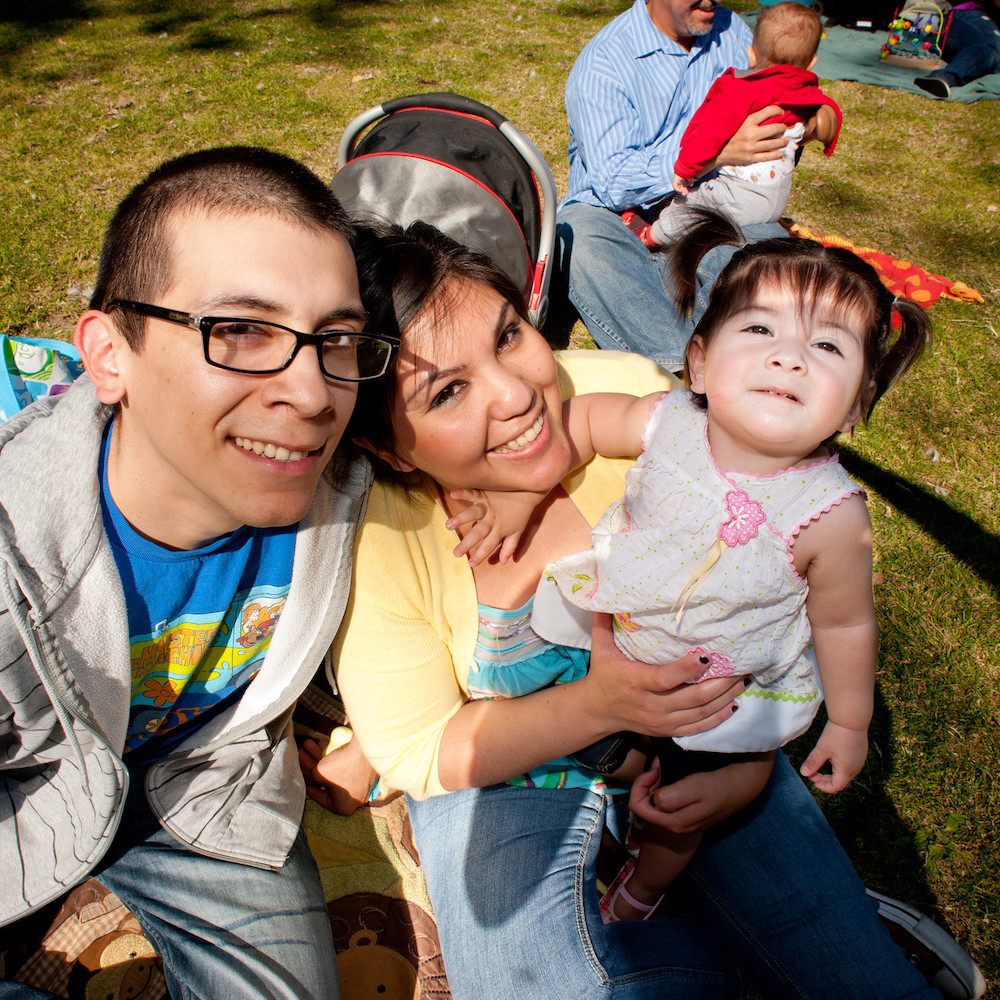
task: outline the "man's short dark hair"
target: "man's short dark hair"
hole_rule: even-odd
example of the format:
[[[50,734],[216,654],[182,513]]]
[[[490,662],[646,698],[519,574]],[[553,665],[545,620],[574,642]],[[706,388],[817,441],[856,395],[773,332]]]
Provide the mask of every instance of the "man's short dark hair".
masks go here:
[[[115,298],[154,302],[173,281],[173,243],[171,223],[182,211],[203,211],[243,215],[258,212],[268,213],[309,230],[330,232],[343,236],[353,248],[355,231],[347,216],[327,186],[305,166],[287,156],[259,147],[231,146],[190,153],[163,163],[141,182],[120,203],[106,231],[90,308],[102,309]],[[113,318],[132,351],[141,351],[144,340],[144,319],[133,313],[117,309]]]

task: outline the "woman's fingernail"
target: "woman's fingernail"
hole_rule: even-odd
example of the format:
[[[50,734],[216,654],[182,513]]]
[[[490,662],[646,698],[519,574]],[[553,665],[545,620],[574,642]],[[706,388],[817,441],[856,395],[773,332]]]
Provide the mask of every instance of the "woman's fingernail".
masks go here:
[[[655,809],[656,807],[655,798],[655,794],[650,794],[649,800],[650,804],[651,807]]]
[[[746,675],[743,681],[744,687],[748,687],[752,683],[754,679],[752,675]]]
[[[739,709],[739,705],[733,705],[732,708],[732,714],[736,713]]]
[[[710,658],[704,655],[700,655],[698,659],[700,664],[706,665],[710,664]]]

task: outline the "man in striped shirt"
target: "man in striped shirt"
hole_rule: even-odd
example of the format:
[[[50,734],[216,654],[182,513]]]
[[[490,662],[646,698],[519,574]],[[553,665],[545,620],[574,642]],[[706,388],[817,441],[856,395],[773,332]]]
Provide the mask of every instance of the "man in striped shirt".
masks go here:
[[[664,285],[665,257],[651,252],[620,217],[627,210],[648,222],[655,218],[659,204],[671,193],[674,168],[683,131],[717,77],[728,68],[745,69],[753,33],[739,17],[711,0],[637,0],[634,5],[603,28],[583,49],[568,78],[565,95],[569,129],[569,191],[559,210],[558,226],[563,272],[570,298],[597,344],[603,348],[636,351],[671,369],[679,369],[694,322],[680,315]],[[782,111],[774,105],[752,114],[710,167],[778,159],[785,144],[781,123],[761,124]],[[732,251],[721,249],[708,254],[698,275],[707,290]],[[784,234],[778,225],[747,227],[749,239]],[[696,315],[706,304],[699,298]]]

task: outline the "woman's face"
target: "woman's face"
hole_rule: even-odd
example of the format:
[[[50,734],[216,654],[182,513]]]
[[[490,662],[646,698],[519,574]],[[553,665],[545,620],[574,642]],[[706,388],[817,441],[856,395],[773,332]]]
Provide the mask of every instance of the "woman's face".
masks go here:
[[[395,368],[397,394],[393,414],[397,466],[404,471],[418,468],[446,489],[522,490],[547,492],[561,480],[570,467],[570,445],[563,425],[554,354],[539,332],[519,317],[511,305],[488,285],[465,279],[454,279],[448,282],[405,332]]]

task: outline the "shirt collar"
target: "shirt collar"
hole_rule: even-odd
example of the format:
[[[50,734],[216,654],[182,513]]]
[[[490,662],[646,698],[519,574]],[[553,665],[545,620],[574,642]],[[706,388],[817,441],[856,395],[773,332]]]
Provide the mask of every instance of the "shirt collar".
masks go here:
[[[634,57],[638,59],[657,51],[662,51],[667,54],[679,56],[693,56],[713,38],[717,29],[716,25],[705,35],[697,37],[690,53],[677,43],[667,37],[654,25],[648,12],[646,0],[636,0],[630,11],[630,18],[633,29]]]

